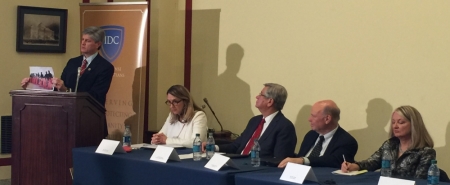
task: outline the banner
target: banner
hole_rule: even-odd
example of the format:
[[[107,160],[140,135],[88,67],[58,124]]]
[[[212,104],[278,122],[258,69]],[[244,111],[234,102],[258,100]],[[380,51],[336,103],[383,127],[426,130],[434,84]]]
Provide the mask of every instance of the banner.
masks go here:
[[[145,85],[147,82],[146,76],[147,36],[147,26],[148,9],[147,2],[136,2],[132,3],[80,3],[81,31],[85,28],[91,26],[97,26],[103,28],[106,34],[100,53],[103,57],[113,64],[115,68],[113,79],[108,93],[106,99],[106,117],[108,125],[109,139],[121,140],[124,130],[124,125],[130,125],[132,133],[132,143],[141,143],[143,136],[145,105]]]

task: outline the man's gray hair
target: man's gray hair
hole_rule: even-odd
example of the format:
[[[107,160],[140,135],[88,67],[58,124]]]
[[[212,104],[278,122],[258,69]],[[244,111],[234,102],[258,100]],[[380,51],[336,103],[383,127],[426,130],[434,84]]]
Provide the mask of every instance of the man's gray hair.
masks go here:
[[[90,27],[88,27],[83,30],[82,35],[88,35],[96,42],[101,42],[103,44],[105,36],[105,34],[104,30],[98,27],[92,26]],[[100,49],[99,47],[98,49]]]
[[[278,111],[282,110],[286,101],[287,97],[287,90],[282,86],[278,84],[274,83],[265,83],[264,86],[268,88],[267,89],[264,95],[266,98],[270,98],[274,100],[274,108],[278,110]]]

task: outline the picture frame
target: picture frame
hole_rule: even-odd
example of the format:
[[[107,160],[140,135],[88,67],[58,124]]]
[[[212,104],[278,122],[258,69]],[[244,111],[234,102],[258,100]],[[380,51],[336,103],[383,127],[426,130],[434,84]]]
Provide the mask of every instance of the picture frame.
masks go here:
[[[45,8],[41,7],[18,6],[17,13],[17,27],[16,50],[18,52],[32,52],[55,53],[66,53],[67,20],[68,9]]]

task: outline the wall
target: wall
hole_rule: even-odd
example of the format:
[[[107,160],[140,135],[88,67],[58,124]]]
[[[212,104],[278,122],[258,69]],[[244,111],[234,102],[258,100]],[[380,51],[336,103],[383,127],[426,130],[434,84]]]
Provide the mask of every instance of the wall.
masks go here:
[[[29,0],[4,0],[0,8],[0,12],[2,12],[2,19],[0,19],[0,25],[2,25],[2,29],[0,29],[0,39],[3,43],[0,47],[0,60],[2,67],[0,71],[2,75],[2,80],[0,80],[0,104],[5,105],[0,107],[0,115],[11,115],[12,113],[11,98],[8,91],[15,89],[20,89],[20,81],[25,77],[29,76],[29,66],[48,66],[53,67],[54,72],[59,76],[69,58],[79,55],[79,43],[80,39],[79,22],[79,4],[82,0],[60,0],[56,1],[52,0],[43,0],[39,1]],[[64,9],[68,9],[68,17],[66,53],[53,54],[51,53],[30,53],[22,52],[20,53],[15,51],[16,43],[17,17],[17,6],[25,6],[46,7]],[[0,179],[10,178],[10,166],[0,167]]]
[[[194,4],[193,17],[192,58],[193,62],[192,93],[199,103],[203,97],[207,97],[225,128],[239,134],[243,131],[250,117],[260,113],[255,107],[255,97],[261,90],[264,82],[274,82],[282,84],[287,88],[289,95],[283,112],[295,125],[298,137],[297,146],[301,143],[304,135],[310,128],[307,120],[311,106],[318,100],[327,99],[335,100],[341,110],[341,126],[355,136],[359,143],[360,148],[356,157],[358,161],[369,157],[388,138],[387,134],[391,112],[397,107],[403,105],[412,105],[421,112],[427,127],[435,142],[438,164],[446,170],[450,170],[450,161],[445,161],[444,155],[448,152],[450,115],[446,107],[450,99],[450,88],[446,82],[450,75],[447,71],[450,67],[448,52],[450,48],[450,11],[450,1],[375,1],[371,0],[353,1],[287,1],[249,0],[244,2],[237,0],[195,0]],[[213,116],[207,110],[208,114],[208,123],[210,127],[219,128]]]

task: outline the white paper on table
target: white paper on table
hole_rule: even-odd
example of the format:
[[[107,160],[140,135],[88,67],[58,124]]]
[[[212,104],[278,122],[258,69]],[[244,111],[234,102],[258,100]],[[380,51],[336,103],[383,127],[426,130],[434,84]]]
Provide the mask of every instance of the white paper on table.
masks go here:
[[[380,176],[380,178],[378,184],[379,185],[415,185],[415,181],[408,180],[395,178]]]
[[[153,144],[142,143],[138,144],[134,144],[130,146],[133,148],[144,148],[155,149],[159,146],[165,146],[175,148],[184,148],[184,146],[180,145],[171,145],[163,144],[157,145]]]
[[[282,174],[280,178],[280,180],[282,180],[300,184],[303,184],[304,180],[315,181],[313,182],[318,182],[318,181],[311,167],[309,166],[288,162],[285,169]]]
[[[191,154],[180,154],[179,157],[181,159],[192,159],[193,157],[193,153],[189,153]],[[202,158],[206,158],[206,153],[202,153]],[[219,154],[224,154],[226,153],[219,152],[215,152],[216,155],[216,153]]]
[[[218,153],[215,153],[213,156],[204,167],[209,169],[217,171],[225,165],[227,165],[234,168],[239,169],[235,163],[228,157],[222,155]]]

